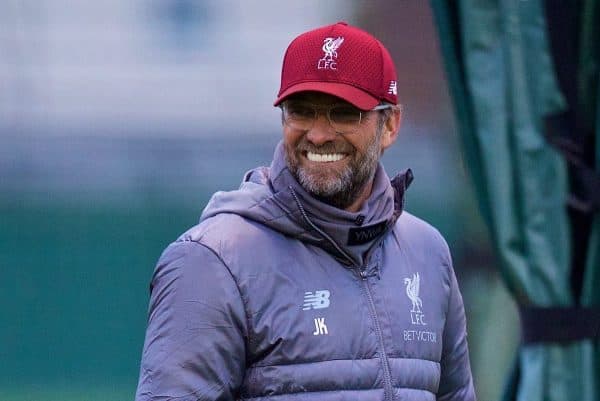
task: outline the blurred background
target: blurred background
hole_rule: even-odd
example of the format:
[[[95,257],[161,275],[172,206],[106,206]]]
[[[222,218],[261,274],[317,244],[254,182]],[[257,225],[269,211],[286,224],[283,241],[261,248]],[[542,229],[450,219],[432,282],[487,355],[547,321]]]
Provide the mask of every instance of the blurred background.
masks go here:
[[[407,194],[407,209],[438,227],[450,243],[467,310],[472,364],[479,400],[498,400],[518,342],[517,313],[496,274],[492,252],[462,161],[436,34],[428,2],[420,0],[386,1],[195,1],[189,0],[76,2],[61,0],[5,0],[0,3],[0,274],[0,400],[126,400],[134,397],[145,330],[149,280],[160,252],[183,231],[195,224],[212,192],[237,188],[244,172],[258,165],[268,165],[281,133],[279,111],[271,106],[279,87],[281,62],[288,43],[301,32],[343,19],[376,35],[390,51],[397,66],[399,95],[405,111],[399,142],[383,157],[389,175],[410,166],[416,177]]]

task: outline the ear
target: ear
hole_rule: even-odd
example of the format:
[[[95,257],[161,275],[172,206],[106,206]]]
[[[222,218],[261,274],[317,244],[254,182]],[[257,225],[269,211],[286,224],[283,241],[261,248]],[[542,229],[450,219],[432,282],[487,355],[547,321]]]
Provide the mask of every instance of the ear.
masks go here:
[[[394,109],[385,122],[383,127],[383,131],[381,141],[381,150],[382,152],[389,147],[396,141],[401,124],[402,114],[399,107]]]

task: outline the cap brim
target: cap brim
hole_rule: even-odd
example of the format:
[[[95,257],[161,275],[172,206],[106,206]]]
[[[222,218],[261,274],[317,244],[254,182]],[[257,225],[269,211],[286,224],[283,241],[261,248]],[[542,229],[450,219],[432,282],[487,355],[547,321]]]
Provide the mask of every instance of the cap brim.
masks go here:
[[[362,110],[369,110],[380,104],[379,100],[362,90],[350,85],[341,83],[325,82],[304,82],[290,86],[287,90],[286,90],[280,94],[274,103],[275,107],[288,97],[299,92],[312,91],[320,92],[332,95],[340,98],[352,104]]]

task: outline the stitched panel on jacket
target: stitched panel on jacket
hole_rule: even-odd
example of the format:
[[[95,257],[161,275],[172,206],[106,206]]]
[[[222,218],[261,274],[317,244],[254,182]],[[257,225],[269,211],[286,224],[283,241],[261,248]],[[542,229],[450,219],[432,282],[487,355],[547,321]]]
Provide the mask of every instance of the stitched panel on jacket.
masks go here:
[[[380,370],[380,359],[351,360],[340,360],[260,367],[251,368],[248,372],[244,384],[243,397],[259,397],[283,394],[344,390],[362,390],[384,387]]]
[[[389,358],[390,367],[392,378],[392,386],[399,388],[405,388],[410,389],[425,390],[434,394],[438,392],[441,370],[440,364],[436,362],[421,359],[399,358]],[[412,400],[414,398],[408,398]]]
[[[436,395],[430,392],[422,390],[411,389],[407,388],[394,388],[394,400],[399,400],[422,401],[436,401]]]
[[[365,390],[343,390],[333,391],[307,392],[260,397],[250,398],[246,398],[240,399],[246,401],[322,401],[380,401],[384,399],[384,393],[383,389],[369,389]],[[418,401],[430,401],[430,398],[413,398]]]
[[[329,392],[383,388],[383,380],[381,370],[381,363],[378,358],[359,360],[339,360],[297,364],[260,367],[251,368],[246,377],[244,388],[244,396],[250,398],[312,392]],[[440,367],[438,363],[419,359],[395,358],[389,358],[393,387],[404,390],[413,390],[433,395],[438,391],[440,375]],[[424,400],[429,399],[427,395],[418,395]]]

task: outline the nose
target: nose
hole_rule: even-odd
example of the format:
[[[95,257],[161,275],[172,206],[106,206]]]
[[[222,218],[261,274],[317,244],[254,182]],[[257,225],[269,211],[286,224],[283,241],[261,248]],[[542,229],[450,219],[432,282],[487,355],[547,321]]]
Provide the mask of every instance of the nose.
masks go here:
[[[334,129],[325,115],[319,114],[312,127],[307,131],[306,135],[306,139],[312,143],[316,145],[321,145],[327,142],[334,141],[337,135]]]

